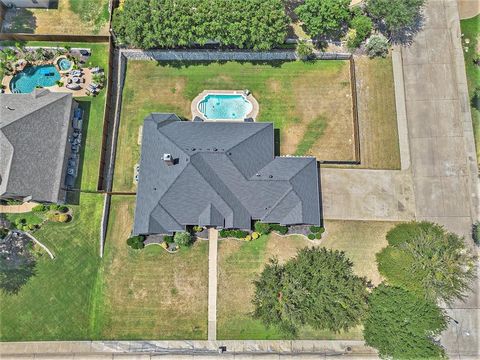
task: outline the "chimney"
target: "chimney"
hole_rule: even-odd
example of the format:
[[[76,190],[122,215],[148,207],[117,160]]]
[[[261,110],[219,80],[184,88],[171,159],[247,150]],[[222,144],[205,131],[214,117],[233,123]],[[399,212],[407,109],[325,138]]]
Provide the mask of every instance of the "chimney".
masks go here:
[[[173,159],[171,154],[164,153],[162,158],[166,165],[170,166],[174,165],[174,159]]]

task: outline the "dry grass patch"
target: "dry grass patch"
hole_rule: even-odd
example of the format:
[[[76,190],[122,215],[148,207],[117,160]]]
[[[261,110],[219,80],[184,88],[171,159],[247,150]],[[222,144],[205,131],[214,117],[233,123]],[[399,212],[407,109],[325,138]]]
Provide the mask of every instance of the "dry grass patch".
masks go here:
[[[358,57],[355,61],[356,68],[357,90],[361,153],[361,167],[377,169],[400,169],[400,157],[398,135],[392,62],[391,57],[371,59],[364,57]]]
[[[132,228],[135,199],[131,197],[113,197],[106,245],[104,297],[105,301],[102,317],[103,327],[102,338],[113,339],[207,339],[207,297],[208,275],[208,242],[198,242],[188,249],[183,249],[177,254],[167,254],[160,246],[150,245],[141,250],[133,250],[126,245],[126,240],[129,236]]]
[[[104,35],[108,35],[109,30],[108,20],[109,16],[108,11],[108,0],[99,0],[95,7],[102,7],[101,13],[96,21],[87,22],[82,20],[80,14],[72,10],[71,4],[71,0],[58,0],[58,8],[47,9],[37,8],[21,8],[14,11],[7,11],[6,22],[11,25],[4,28],[4,32],[12,32],[42,34],[89,35],[97,34]],[[73,0],[80,2],[85,0]],[[94,0],[86,0],[91,2]]]
[[[280,154],[313,155],[322,160],[352,160],[354,155],[352,109],[349,78],[349,61],[322,61],[302,62],[298,61],[261,63],[237,62],[191,62],[161,63],[146,61],[128,61],[124,90],[115,169],[114,189],[120,191],[134,191],[135,187],[132,182],[134,165],[139,161],[140,151],[137,144],[138,130],[144,119],[150,112],[172,112],[187,119],[191,118],[190,108],[191,102],[199,93],[207,89],[216,90],[228,90],[249,89],[259,102],[260,110],[257,120],[273,122],[275,128],[280,129]]]

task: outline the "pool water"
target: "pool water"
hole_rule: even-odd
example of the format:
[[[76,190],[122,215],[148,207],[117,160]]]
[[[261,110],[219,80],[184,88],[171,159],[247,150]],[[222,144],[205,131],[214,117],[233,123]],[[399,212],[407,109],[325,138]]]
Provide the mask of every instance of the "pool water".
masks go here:
[[[237,94],[207,94],[198,104],[198,109],[206,118],[211,120],[220,119],[238,120],[243,119],[252,111],[253,105],[243,95]]]
[[[59,60],[58,63],[59,68],[63,71],[66,71],[70,69],[72,64],[68,59],[64,58],[63,58]]]
[[[19,73],[15,75],[11,81],[10,86],[12,93],[29,93],[33,91],[37,86],[46,87],[52,86],[56,84],[61,78],[60,74],[54,65],[42,65],[40,66],[34,66],[28,67]]]

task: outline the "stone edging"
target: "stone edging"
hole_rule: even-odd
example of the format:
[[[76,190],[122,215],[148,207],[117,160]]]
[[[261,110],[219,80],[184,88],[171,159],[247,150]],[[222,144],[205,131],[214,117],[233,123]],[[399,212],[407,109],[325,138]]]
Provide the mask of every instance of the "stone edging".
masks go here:
[[[27,232],[25,232],[18,230],[14,230],[17,232],[23,234],[27,236],[33,241],[41,247],[47,252],[51,259],[53,259],[55,258],[52,252],[43,244],[39,241],[31,234]]]
[[[184,61],[276,61],[289,61],[298,60],[299,58],[294,50],[281,50],[265,52],[241,51],[236,50],[234,51],[198,50],[151,50],[129,49],[121,49],[119,53],[129,60]],[[314,54],[314,59],[349,60],[353,56],[349,53],[338,53],[320,52]]]

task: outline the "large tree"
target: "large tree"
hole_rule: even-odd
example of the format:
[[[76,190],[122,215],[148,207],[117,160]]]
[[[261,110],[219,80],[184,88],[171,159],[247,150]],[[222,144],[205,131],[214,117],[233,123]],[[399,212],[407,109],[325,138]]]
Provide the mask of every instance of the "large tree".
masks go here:
[[[282,0],[126,0],[123,7],[117,9],[114,14],[113,25],[115,32],[121,41],[127,44],[142,48],[190,46],[197,44],[203,45],[210,41],[218,41],[224,46],[231,46],[239,48],[249,48],[257,50],[266,50],[283,43],[286,35],[288,21]]]
[[[406,29],[414,27],[419,17],[421,8],[426,0],[367,0],[367,10],[370,16],[378,23],[384,25],[389,35],[393,35]]]
[[[440,358],[445,356],[443,349],[435,343],[433,338],[441,333],[446,327],[446,322],[444,314],[433,301],[422,299],[402,288],[386,286],[382,284],[369,295],[369,309],[364,322],[364,337],[367,345],[374,347],[378,350],[382,358],[406,359],[425,359]]]
[[[255,307],[254,316],[259,319],[268,326],[275,326],[293,337],[301,326],[308,325],[316,329],[325,329],[338,332],[358,325],[366,310],[367,286],[367,279],[356,276],[353,272],[352,263],[343,252],[330,250],[323,248],[306,248],[299,251],[296,257],[281,266],[276,259],[272,259],[255,282],[255,291],[253,302]]]
[[[398,225],[387,234],[387,240],[389,245],[377,254],[377,262],[380,273],[387,279],[388,283],[402,287],[434,301],[440,299],[449,302],[456,299],[461,299],[469,288],[470,283],[474,277],[475,271],[475,257],[466,248],[462,238],[452,233],[448,232],[441,226],[428,222],[412,222]]]
[[[349,11],[350,0],[306,0],[303,4],[297,7],[295,11],[299,18],[304,24],[308,33],[313,37],[327,37],[334,36],[339,37],[338,35],[348,22],[351,16],[350,9]]]

